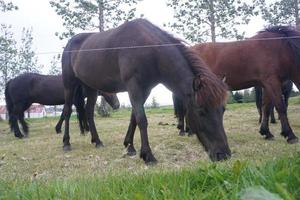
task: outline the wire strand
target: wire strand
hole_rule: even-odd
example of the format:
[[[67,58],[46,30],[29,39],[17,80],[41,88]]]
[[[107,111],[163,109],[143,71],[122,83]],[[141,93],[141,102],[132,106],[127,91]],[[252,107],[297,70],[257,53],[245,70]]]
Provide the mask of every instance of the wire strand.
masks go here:
[[[64,51],[67,52],[71,52],[69,53],[76,52],[83,52],[102,51],[116,50],[129,49],[147,48],[160,47],[179,46],[185,44],[179,43],[169,43],[165,44],[161,44],[145,45],[130,46],[120,47],[111,47],[105,48],[87,49],[74,50],[68,51]],[[254,41],[265,41],[272,40],[291,39],[300,39],[300,36],[291,36],[289,37],[282,37],[264,38],[249,38],[244,40],[234,41],[228,41],[228,43],[236,43]],[[36,52],[35,55],[57,54],[61,54],[61,51],[48,51],[43,52]],[[188,44],[188,46],[193,46],[191,45],[186,42],[184,42]]]

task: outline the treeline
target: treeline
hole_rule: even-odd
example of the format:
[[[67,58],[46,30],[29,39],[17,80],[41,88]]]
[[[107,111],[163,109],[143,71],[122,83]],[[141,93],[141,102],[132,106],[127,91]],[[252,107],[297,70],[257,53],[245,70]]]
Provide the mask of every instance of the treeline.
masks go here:
[[[255,97],[256,99],[255,92],[254,88],[252,88],[250,89],[243,90],[237,91],[231,91],[229,94],[227,103],[231,104],[234,103],[244,103],[255,102]],[[290,96],[291,97],[300,95],[300,92],[293,89],[292,90]]]

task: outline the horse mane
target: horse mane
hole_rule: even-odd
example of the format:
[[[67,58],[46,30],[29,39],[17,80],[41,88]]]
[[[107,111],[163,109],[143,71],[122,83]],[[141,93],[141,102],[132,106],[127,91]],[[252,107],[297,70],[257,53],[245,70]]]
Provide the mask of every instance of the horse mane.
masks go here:
[[[277,34],[281,35],[279,37],[284,37],[284,39],[289,45],[291,48],[293,52],[295,61],[298,64],[300,64],[300,32],[296,30],[297,29],[291,26],[269,26],[263,30],[258,32],[258,34],[263,33],[267,33],[265,32]]]
[[[206,107],[216,107],[220,105],[224,105],[227,97],[227,88],[226,84],[221,81],[210,69],[196,53],[194,50],[185,46],[184,41],[180,39],[175,37],[169,33],[161,29],[153,24],[147,20],[143,19],[137,19],[142,21],[142,23],[151,29],[156,31],[164,36],[169,41],[163,41],[171,44],[179,44],[175,46],[181,53],[186,60],[191,70],[195,76],[201,79],[202,89],[195,91],[197,97],[198,105]]]

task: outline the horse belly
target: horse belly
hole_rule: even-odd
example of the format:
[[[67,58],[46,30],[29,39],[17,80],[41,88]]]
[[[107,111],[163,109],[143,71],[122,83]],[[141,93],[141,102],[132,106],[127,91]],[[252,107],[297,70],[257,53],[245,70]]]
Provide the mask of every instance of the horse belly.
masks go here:
[[[80,79],[83,83],[92,88],[106,92],[112,93],[121,92],[126,90],[125,86],[121,80],[118,70],[113,70],[116,69],[112,66],[107,66],[99,65],[89,66],[87,65],[83,68],[79,68],[79,67],[74,69],[76,77]]]

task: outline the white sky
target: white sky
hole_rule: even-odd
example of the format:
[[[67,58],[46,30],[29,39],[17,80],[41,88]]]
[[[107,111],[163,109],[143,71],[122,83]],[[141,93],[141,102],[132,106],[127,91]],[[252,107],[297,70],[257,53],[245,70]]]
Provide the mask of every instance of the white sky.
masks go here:
[[[50,5],[48,0],[10,0],[19,7],[19,10],[11,12],[0,13],[0,23],[11,24],[16,38],[21,38],[22,27],[28,28],[33,27],[34,49],[38,55],[38,63],[42,64],[46,67],[50,65],[50,61],[54,55],[62,52],[62,47],[66,44],[67,40],[61,41],[55,36],[55,32],[61,32],[64,30],[61,18],[57,16],[54,10]],[[162,27],[164,23],[171,21],[173,18],[173,13],[172,9],[166,6],[165,1],[159,0],[144,0],[138,4],[137,9],[138,14],[143,13],[146,18],[155,24]],[[172,99],[171,92],[162,85],[161,84],[153,89],[146,103],[150,103],[152,100],[153,95],[160,105],[172,105]],[[259,30],[263,28],[263,21],[257,18],[250,21],[250,24],[245,27],[246,36],[250,36],[254,34]],[[121,104],[129,105],[129,99],[127,93],[119,93],[118,96],[120,100]],[[54,52],[47,54],[38,54],[44,52]],[[44,74],[48,72],[48,68],[43,70]]]

